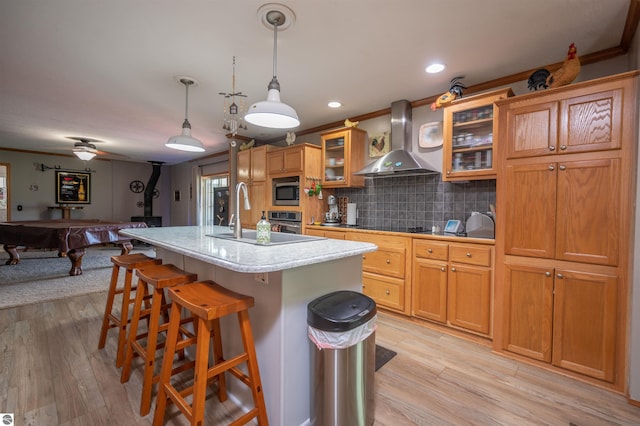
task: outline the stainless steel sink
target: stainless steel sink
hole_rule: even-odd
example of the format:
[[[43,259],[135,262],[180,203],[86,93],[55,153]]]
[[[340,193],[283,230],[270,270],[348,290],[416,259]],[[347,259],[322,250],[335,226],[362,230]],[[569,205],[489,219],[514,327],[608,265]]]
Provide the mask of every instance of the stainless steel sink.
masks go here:
[[[212,234],[207,234],[207,236],[228,240],[264,246],[269,246],[287,244],[313,241],[327,239],[322,237],[309,236],[297,234],[274,232],[271,233],[271,242],[266,244],[256,242],[256,230],[242,230],[243,237],[239,239],[234,238],[233,232],[229,232]]]

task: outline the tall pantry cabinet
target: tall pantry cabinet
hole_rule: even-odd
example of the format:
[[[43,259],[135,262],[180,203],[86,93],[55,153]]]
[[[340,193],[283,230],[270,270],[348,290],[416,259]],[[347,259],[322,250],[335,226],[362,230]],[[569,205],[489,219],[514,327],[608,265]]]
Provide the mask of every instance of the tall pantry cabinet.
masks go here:
[[[626,390],[628,303],[631,284],[632,256],[638,126],[636,105],[638,72],[631,72],[503,100],[496,102],[500,144],[497,177],[496,282],[496,325],[493,345],[497,351],[531,359],[540,364],[618,390]]]

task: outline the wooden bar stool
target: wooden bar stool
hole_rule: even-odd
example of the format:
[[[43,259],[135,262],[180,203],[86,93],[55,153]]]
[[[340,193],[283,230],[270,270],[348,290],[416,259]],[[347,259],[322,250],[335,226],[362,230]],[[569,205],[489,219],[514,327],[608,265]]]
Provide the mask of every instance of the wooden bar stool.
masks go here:
[[[232,424],[244,424],[257,417],[259,425],[269,425],[248,312],[249,308],[254,306],[254,298],[231,291],[211,281],[203,281],[169,289],[169,296],[172,301],[170,318],[164,357],[161,371],[153,425],[162,425],[168,401],[173,402],[193,425],[203,425],[207,383],[218,379],[218,400],[223,403],[227,398],[225,372],[228,371],[251,389],[255,407],[236,420]],[[196,334],[196,349],[193,385],[179,391],[171,383],[174,352],[194,343],[192,339],[179,340],[179,328],[182,309],[188,310],[194,318],[194,323]],[[228,360],[223,357],[220,330],[220,317],[237,313],[244,348],[244,352]],[[214,367],[208,368],[210,339],[213,340]],[[240,363],[247,363],[248,375],[237,368]],[[191,405],[184,399],[193,394]]]
[[[153,258],[141,253],[112,256],[111,259],[113,266],[110,285],[108,293],[99,341],[98,348],[102,350],[105,346],[108,330],[112,328],[118,327],[118,342],[116,360],[116,367],[120,367],[124,361],[127,325],[130,323],[129,314],[129,305],[135,301],[131,297],[131,292],[137,288],[132,286],[132,281],[133,271],[142,267],[161,264],[163,260]],[[113,313],[114,297],[119,294],[122,294],[122,302],[119,316]],[[117,288],[119,276],[120,268],[125,268],[124,287]]]
[[[138,269],[136,274],[139,278],[129,332],[127,340],[126,354],[121,375],[121,384],[129,381],[134,353],[143,359],[143,382],[140,409],[141,416],[147,415],[150,410],[153,384],[158,381],[159,375],[154,375],[156,351],[164,346],[164,342],[158,342],[158,335],[168,329],[168,321],[160,322],[161,312],[166,315],[170,305],[166,302],[164,289],[192,282],[197,280],[197,274],[186,272],[171,264],[155,265]],[[140,319],[148,316],[148,329],[146,333],[137,333]],[[152,294],[150,307],[143,310],[142,306],[144,290]],[[183,334],[190,334],[184,327],[180,327]],[[150,292],[148,286],[154,287]],[[183,323],[190,322],[187,318]]]

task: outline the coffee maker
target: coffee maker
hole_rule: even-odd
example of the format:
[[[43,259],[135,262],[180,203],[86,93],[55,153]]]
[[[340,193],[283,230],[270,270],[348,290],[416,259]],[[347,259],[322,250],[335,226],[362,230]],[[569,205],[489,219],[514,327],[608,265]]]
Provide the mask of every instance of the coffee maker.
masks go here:
[[[324,223],[328,225],[340,225],[341,220],[336,197],[331,194],[327,199],[328,204],[329,208],[329,211],[325,213],[325,219]]]

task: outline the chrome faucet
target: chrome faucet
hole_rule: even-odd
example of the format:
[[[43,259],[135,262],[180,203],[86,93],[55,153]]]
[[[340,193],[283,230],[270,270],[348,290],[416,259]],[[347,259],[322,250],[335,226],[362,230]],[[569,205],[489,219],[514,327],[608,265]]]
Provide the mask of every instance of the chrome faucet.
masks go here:
[[[236,186],[236,200],[235,204],[236,208],[236,215],[232,214],[230,219],[229,226],[233,231],[235,240],[242,238],[242,225],[240,219],[240,190],[243,189],[244,201],[244,210],[250,210],[251,208],[248,196],[248,190],[247,186],[245,182],[239,182]]]

